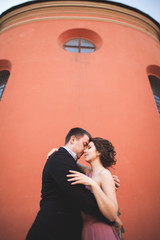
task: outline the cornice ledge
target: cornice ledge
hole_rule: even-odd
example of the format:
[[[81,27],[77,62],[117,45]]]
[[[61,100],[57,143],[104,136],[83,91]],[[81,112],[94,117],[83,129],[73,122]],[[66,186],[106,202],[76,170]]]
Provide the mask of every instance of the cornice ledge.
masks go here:
[[[46,20],[63,19],[80,19],[106,21],[124,25],[141,31],[150,36],[154,39],[159,42],[160,40],[160,30],[156,23],[146,16],[136,11],[117,5],[113,4],[109,4],[100,2],[84,1],[46,1],[42,2],[38,2],[33,4],[29,4],[10,11],[2,16],[0,20],[0,33],[1,33],[17,26],[30,22]]]

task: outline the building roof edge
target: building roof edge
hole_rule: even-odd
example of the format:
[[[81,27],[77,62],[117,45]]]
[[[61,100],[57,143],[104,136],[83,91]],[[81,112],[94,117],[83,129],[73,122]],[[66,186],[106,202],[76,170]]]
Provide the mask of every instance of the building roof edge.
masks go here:
[[[160,28],[160,23],[153,18],[149,15],[138,9],[121,3],[117,2],[101,0],[80,0],[78,1],[91,2],[95,2],[104,3],[106,4],[119,6],[124,8],[127,9],[134,11],[143,15],[148,18],[152,21]],[[61,1],[65,1],[63,0],[39,0],[35,1],[35,0],[33,1],[29,1],[12,7],[3,12],[0,16],[0,18],[9,13],[13,11],[22,7],[25,7],[26,6],[35,4],[43,2],[50,2]],[[74,0],[70,0],[73,1],[74,3]]]

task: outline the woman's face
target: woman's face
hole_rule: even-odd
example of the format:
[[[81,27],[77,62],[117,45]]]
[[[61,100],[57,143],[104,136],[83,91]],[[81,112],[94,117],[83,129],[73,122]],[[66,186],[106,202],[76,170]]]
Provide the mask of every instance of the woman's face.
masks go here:
[[[90,163],[92,161],[98,157],[98,151],[97,151],[95,146],[93,142],[89,142],[88,146],[85,150],[84,152],[85,154],[85,160]]]

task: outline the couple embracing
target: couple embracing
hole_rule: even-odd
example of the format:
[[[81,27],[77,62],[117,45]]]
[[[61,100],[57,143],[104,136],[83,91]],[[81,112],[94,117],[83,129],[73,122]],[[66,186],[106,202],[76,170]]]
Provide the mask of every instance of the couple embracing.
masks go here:
[[[49,156],[43,170],[42,181],[42,192],[40,204],[40,209],[27,235],[26,240],[62,240],[66,239],[73,240],[120,240],[118,233],[121,226],[121,222],[117,215],[118,207],[116,196],[116,189],[119,185],[119,180],[116,176],[112,176],[108,168],[116,163],[115,156],[115,151],[113,145],[107,140],[100,138],[92,138],[90,134],[82,128],[72,128],[67,135],[65,139],[65,145],[62,147],[49,153]],[[91,167],[84,166],[76,161],[81,157],[84,152],[85,154],[85,160],[89,163]],[[119,225],[116,231],[115,224]]]

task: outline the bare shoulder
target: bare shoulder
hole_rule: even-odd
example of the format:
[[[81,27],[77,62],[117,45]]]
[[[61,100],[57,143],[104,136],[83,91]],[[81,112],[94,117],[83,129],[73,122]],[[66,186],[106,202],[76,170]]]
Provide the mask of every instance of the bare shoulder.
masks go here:
[[[113,181],[112,175],[110,171],[107,169],[103,169],[100,174],[100,177],[102,182],[105,181]]]
[[[104,168],[100,173],[101,176],[104,177],[102,176],[112,177],[112,176],[111,172],[107,169]]]

